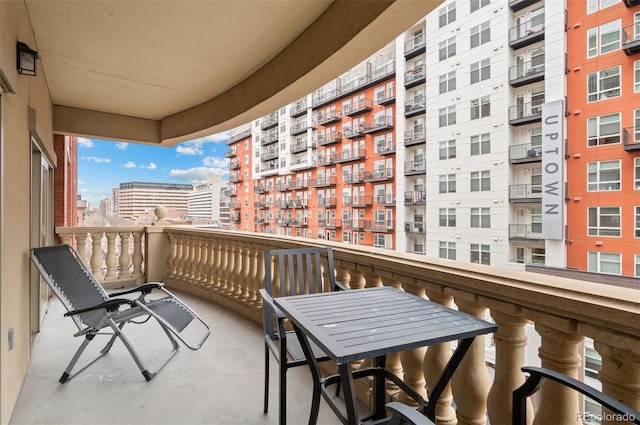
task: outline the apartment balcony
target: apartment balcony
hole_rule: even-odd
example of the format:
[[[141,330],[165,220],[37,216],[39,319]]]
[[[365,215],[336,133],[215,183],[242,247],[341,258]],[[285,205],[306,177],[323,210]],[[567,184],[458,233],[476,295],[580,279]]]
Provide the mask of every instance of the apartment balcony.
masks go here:
[[[624,27],[622,31],[623,35],[622,40],[622,48],[627,56],[631,56],[640,53],[640,24],[636,23],[636,24]]]
[[[238,224],[241,222],[241,217],[240,213],[232,213],[229,218],[231,223]]]
[[[310,179],[308,185],[312,188],[327,187],[331,187],[336,185],[337,181],[336,177],[331,176],[333,177],[327,177],[312,179]]]
[[[251,129],[247,129],[230,137],[225,143],[227,145],[231,145],[244,139],[251,137],[252,134]]]
[[[358,102],[356,105],[348,104],[343,105],[343,114],[346,116],[352,117],[366,112],[370,112],[373,108],[373,100],[369,98],[365,98],[363,102]]]
[[[261,154],[260,159],[262,161],[267,161],[272,160],[278,158],[279,153],[277,149],[270,149],[265,152]]]
[[[269,163],[265,164],[261,167],[260,171],[263,175],[264,176],[269,176],[278,174],[279,170],[279,165],[276,161],[272,161]]]
[[[523,144],[513,145],[509,147],[509,162],[512,164],[525,163],[536,162],[540,162],[542,158],[542,147],[538,145],[534,146],[529,143]]]
[[[334,164],[334,161],[335,155],[329,155],[327,150],[323,154],[318,156],[317,161],[317,165],[320,166],[330,166]]]
[[[318,125],[326,126],[327,125],[339,122],[342,120],[342,112],[337,110],[333,110],[326,113],[318,113],[317,120]]]
[[[545,74],[545,67],[544,63],[535,65],[530,61],[512,66],[509,70],[509,84],[514,88],[544,80]]]
[[[426,171],[426,161],[422,160],[418,161],[405,161],[404,174],[405,176],[416,175],[424,174]]]
[[[387,169],[368,171],[364,170],[363,181],[366,182],[374,182],[392,180],[394,177],[394,168],[387,168]]]
[[[405,139],[404,146],[410,146],[424,144],[426,143],[426,132],[423,130],[414,130],[405,132]]]
[[[404,116],[407,118],[419,115],[424,114],[426,110],[426,104],[424,96],[420,96],[406,102],[405,103],[405,111]]]
[[[342,178],[343,182],[343,183],[350,184],[357,184],[362,182],[363,180],[363,174],[357,173],[344,173]]]
[[[290,146],[290,153],[292,154],[299,153],[305,151],[310,148],[315,148],[316,145],[314,141],[302,141],[304,142],[296,143]]]
[[[307,227],[308,223],[306,218],[302,219],[292,218],[286,220],[285,226],[292,227]]]
[[[260,289],[263,284],[261,259],[264,250],[324,245],[321,240],[183,226],[151,226],[131,228],[56,228],[64,244],[76,240],[86,263],[95,265],[96,274],[103,281],[107,273],[114,273],[117,280],[130,278],[136,268],[144,271],[143,282],[163,277],[163,282],[214,326],[212,336],[198,353],[181,350],[152,382],[147,384],[134,367],[129,367],[130,355],[116,346],[107,356],[61,388],[54,373],[64,367],[70,353],[64,338],[70,338],[67,321],[57,301],[49,303],[49,312],[33,346],[30,368],[10,423],[33,423],[37,418],[48,423],[96,423],[119,417],[141,424],[185,423],[185,411],[175,406],[189,404],[188,422],[206,423],[223,411],[226,423],[277,424],[277,384],[271,388],[271,411],[262,415],[262,387],[264,346]],[[439,408],[455,424],[457,408],[475,423],[511,424],[512,391],[523,382],[524,352],[539,354],[542,365],[574,376],[583,376],[580,360],[584,355],[584,337],[592,339],[602,358],[602,390],[631,406],[640,404],[635,371],[640,360],[640,304],[636,287],[609,287],[602,275],[586,273],[592,280],[568,278],[347,244],[326,243],[333,248],[338,276],[354,290],[388,283],[449,306],[453,301],[461,311],[478,316],[490,315],[499,328],[493,336],[479,337],[468,352]],[[446,343],[388,358],[386,366],[421,394],[443,368],[452,351],[451,344]],[[545,384],[542,397],[531,407],[539,424],[560,423],[560,417],[576,418],[585,411],[576,394]],[[307,367],[290,369],[287,380],[289,387],[288,420],[294,424],[307,423],[310,405],[311,381]],[[91,238],[106,239],[117,234],[129,234],[134,241],[133,254],[105,242],[107,253],[92,250]],[[318,424],[335,425],[341,423],[322,401]],[[362,379],[357,396],[366,406],[372,383]],[[167,258],[145,257],[143,252],[168,252]],[[121,399],[130,399],[149,409],[134,409]],[[168,394],[174,394],[171,403],[157,403]],[[92,409],[77,409],[80,399]],[[194,394],[208,403],[193,403]],[[118,264],[133,264],[131,269],[120,269]],[[143,347],[154,342],[142,337]],[[536,338],[527,338],[527,332],[537,332]]]
[[[394,230],[395,224],[395,220],[361,220],[364,230],[372,231],[377,232],[390,232]]]
[[[375,100],[375,102],[379,105],[385,106],[390,105],[395,103],[396,97],[395,93],[393,89],[389,89],[382,92],[377,93]]]
[[[516,12],[525,8],[542,0],[510,0],[509,3],[510,9],[511,7],[512,12]]]
[[[542,185],[522,184],[518,184],[514,185],[509,185],[509,201],[516,203],[522,202],[531,203],[538,203],[542,201]]]
[[[318,145],[323,146],[341,142],[342,138],[342,133],[338,132],[327,134],[318,133]]]
[[[236,197],[237,195],[237,189],[234,187],[229,190],[229,196],[232,197]]]
[[[376,148],[376,152],[380,155],[388,155],[395,154],[396,152],[396,147],[394,142],[386,142],[388,143],[377,145]]]
[[[426,65],[422,64],[406,71],[405,74],[405,80],[404,85],[406,89],[425,83],[426,79]]]
[[[278,124],[278,114],[279,113],[275,112],[268,115],[260,121],[260,126],[262,130],[267,130],[271,128],[276,127]]]
[[[418,35],[405,42],[404,47],[404,52],[405,60],[408,60],[426,52],[426,36],[422,33]]]
[[[241,207],[241,203],[240,201],[236,201],[234,200],[229,202],[229,207],[231,210],[240,209]]]
[[[518,126],[542,121],[542,103],[534,103],[531,102],[509,107],[509,124],[513,126]]]
[[[237,149],[235,148],[233,148],[225,152],[224,157],[227,158],[232,158],[236,157],[237,153]]]
[[[317,204],[318,208],[336,208],[337,204],[337,200],[336,197],[318,197],[317,200]]]
[[[308,108],[307,101],[306,99],[303,100],[298,102],[292,107],[290,111],[290,115],[292,118],[296,118],[303,115],[307,112]]]
[[[545,36],[544,17],[538,17],[534,20],[531,20],[520,24],[509,29],[509,44],[512,49],[515,50],[519,49],[537,42],[543,40]]]
[[[425,205],[426,201],[426,191],[422,190],[420,191],[406,191],[404,195],[404,206],[411,205]]]
[[[394,125],[394,116],[383,116],[377,118],[374,120],[369,122],[365,122],[363,126],[363,134],[370,134],[393,129]]]
[[[267,209],[271,206],[265,201],[254,201],[254,208],[259,209]]]
[[[509,239],[512,240],[535,241],[544,241],[544,238],[542,234],[542,223],[536,223],[534,224],[509,224]]]
[[[264,184],[259,184],[254,186],[254,193],[259,193],[257,194],[264,193],[265,193],[266,189]]]
[[[342,220],[340,219],[322,219],[318,221],[318,227],[331,230],[332,229],[340,229],[342,226]]]
[[[345,163],[360,160],[366,159],[366,149],[355,149],[353,150],[347,150],[340,153],[333,154],[333,162],[337,164],[340,163]]]
[[[364,230],[364,220],[343,219],[342,221],[342,225],[344,230]]]
[[[298,158],[293,162],[291,163],[290,168],[291,171],[298,171],[307,169],[311,169],[316,167],[316,162],[308,157],[303,157],[305,158]]]
[[[293,125],[290,129],[290,135],[294,136],[302,134],[306,132],[308,128],[312,127],[315,125],[310,125],[305,121]]]
[[[290,184],[286,182],[277,182],[275,186],[275,190],[279,192],[284,192],[292,190],[292,188]]]
[[[229,182],[231,183],[235,183],[242,182],[243,180],[243,178],[242,174],[238,173],[234,173],[229,175]]]
[[[417,235],[425,235],[426,233],[426,222],[405,222],[404,227],[405,225],[405,229],[404,229],[406,234]]]
[[[361,126],[356,126],[356,128],[346,127],[343,126],[343,133],[342,133],[345,138],[352,139],[358,138],[364,136],[364,132],[362,130]]]
[[[239,160],[231,160],[229,164],[229,169],[231,170],[235,170],[240,168],[241,166],[241,161]]]
[[[279,136],[277,131],[271,131],[261,139],[261,146],[266,146],[275,143],[277,143],[279,139]]]
[[[624,128],[623,137],[623,143],[625,151],[635,151],[640,150],[640,126],[636,126],[634,127],[630,127]]]
[[[395,206],[396,202],[395,196],[392,194],[387,194],[385,195],[377,195],[374,197],[374,201],[380,206]]]
[[[373,202],[373,196],[357,196],[355,197],[343,197],[343,205],[351,207],[370,207]]]

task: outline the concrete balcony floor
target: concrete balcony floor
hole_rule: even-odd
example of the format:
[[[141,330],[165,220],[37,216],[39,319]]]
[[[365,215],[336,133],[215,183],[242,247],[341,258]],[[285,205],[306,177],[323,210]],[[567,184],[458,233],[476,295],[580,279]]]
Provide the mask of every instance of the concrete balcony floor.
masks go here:
[[[267,415],[262,414],[264,354],[262,330],[258,325],[218,305],[185,293],[174,292],[189,305],[212,327],[212,334],[199,351],[193,352],[183,346],[175,356],[152,381],[146,382],[122,343],[118,341],[107,355],[63,385],[57,381],[83,338],[73,337],[76,328],[70,319],[63,317],[64,309],[56,299],[52,299],[40,333],[36,335],[32,348],[32,362],[11,419],[10,425],[89,424],[218,424],[223,425],[246,424],[267,425],[278,423],[278,393],[277,362],[271,361],[270,411]],[[288,423],[294,425],[308,423],[312,386],[310,372],[306,366],[288,370]],[[129,325],[124,329],[150,370],[155,367],[154,359],[162,360],[170,345],[164,334],[156,333],[157,325]],[[335,425],[341,423],[322,400],[318,424]],[[97,352],[109,338],[103,335],[92,342]]]

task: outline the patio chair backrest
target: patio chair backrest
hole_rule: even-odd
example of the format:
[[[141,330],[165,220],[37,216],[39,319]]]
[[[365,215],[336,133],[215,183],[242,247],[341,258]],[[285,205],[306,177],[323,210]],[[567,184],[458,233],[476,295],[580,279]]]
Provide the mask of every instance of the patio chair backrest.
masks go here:
[[[284,296],[323,292],[324,290],[333,291],[336,285],[335,281],[333,253],[331,248],[302,248],[292,249],[268,250],[264,252],[265,264],[265,289],[273,296]]]
[[[57,245],[32,249],[31,254],[33,262],[41,275],[68,311],[90,307],[108,301],[109,297],[104,289],[81,260],[77,251],[69,245]],[[96,326],[105,313],[104,309],[72,316],[77,326],[81,330],[88,326]]]

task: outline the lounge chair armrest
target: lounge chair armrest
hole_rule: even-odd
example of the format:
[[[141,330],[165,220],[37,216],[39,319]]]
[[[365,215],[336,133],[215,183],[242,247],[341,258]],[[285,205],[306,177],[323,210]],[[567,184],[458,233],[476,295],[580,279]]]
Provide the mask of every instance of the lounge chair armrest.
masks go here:
[[[259,291],[259,292],[265,303],[271,308],[278,319],[282,319],[286,318],[286,316],[279,308],[275,306],[272,296],[268,293],[266,289],[262,288]]]
[[[349,290],[351,289],[344,284],[338,281],[335,281],[335,290]]]
[[[425,416],[416,410],[405,404],[397,402],[391,402],[386,404],[386,408],[392,413],[392,419],[390,424],[422,425],[433,425],[433,422],[431,421]]]
[[[105,309],[110,312],[118,309],[122,305],[126,304],[130,305],[134,302],[132,300],[124,299],[114,299],[93,306],[81,309],[73,310],[65,313],[64,316],[67,317],[88,312],[100,309]]]
[[[141,285],[132,289],[114,293],[110,294],[109,297],[115,297],[128,294],[139,292],[146,294],[151,293],[155,289],[163,288],[164,284],[160,282],[156,282],[152,283],[149,283]]]

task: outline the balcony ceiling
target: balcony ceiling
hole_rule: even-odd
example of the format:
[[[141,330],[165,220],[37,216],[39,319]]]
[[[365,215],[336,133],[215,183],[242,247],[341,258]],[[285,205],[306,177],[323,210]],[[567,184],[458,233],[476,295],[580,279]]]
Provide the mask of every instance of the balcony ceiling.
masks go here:
[[[54,133],[167,145],[215,133],[241,125],[298,99],[339,75],[377,51],[440,4],[440,0],[384,0],[366,1],[294,0],[92,1],[25,0],[33,29],[36,44],[29,46],[39,51],[39,71],[44,73],[54,105]]]

